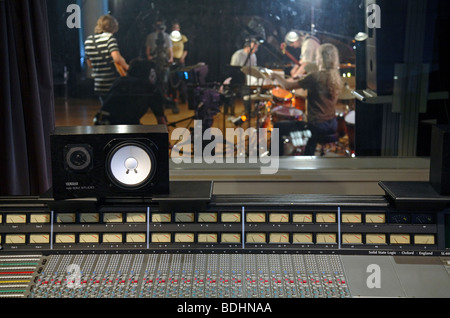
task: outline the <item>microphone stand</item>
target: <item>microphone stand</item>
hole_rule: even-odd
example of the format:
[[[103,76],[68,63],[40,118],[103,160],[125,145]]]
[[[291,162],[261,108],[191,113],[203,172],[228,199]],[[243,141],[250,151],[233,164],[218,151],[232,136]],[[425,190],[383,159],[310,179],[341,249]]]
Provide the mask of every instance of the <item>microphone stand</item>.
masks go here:
[[[253,106],[256,101],[252,101],[252,93],[251,89],[252,85],[251,79],[252,81],[252,72],[251,57],[254,52],[254,48],[250,44],[250,49],[246,60],[244,64],[244,67],[248,62],[248,84],[249,90],[248,101],[249,105],[248,114],[249,121],[248,126],[250,129],[252,126],[251,124],[253,111]],[[259,152],[259,131],[258,127],[259,123],[259,111],[260,110],[255,107],[256,115],[256,139],[257,155]],[[261,87],[258,87],[258,82],[257,85],[257,95],[260,95],[261,91]],[[249,140],[248,145],[247,153],[250,155],[250,144],[251,140]],[[257,67],[257,65],[254,66]]]
[[[247,85],[249,89],[249,94],[248,98],[249,104],[248,115],[249,121],[248,125],[250,129],[251,126],[252,102],[251,97],[252,93],[251,88],[252,68],[251,61],[251,57],[254,52],[254,46],[253,48],[250,44],[250,49],[245,62],[244,61],[244,66],[248,66]]]

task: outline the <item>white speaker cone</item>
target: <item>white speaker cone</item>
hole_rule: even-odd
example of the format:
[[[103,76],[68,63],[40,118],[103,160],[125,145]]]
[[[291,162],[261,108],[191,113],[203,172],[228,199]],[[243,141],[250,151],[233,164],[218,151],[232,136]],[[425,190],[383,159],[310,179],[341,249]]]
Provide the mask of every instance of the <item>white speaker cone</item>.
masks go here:
[[[148,153],[143,149],[137,146],[125,146],[118,149],[112,156],[110,162],[110,170],[113,177],[120,183],[127,186],[136,186],[146,181],[151,174],[152,168],[152,160]]]

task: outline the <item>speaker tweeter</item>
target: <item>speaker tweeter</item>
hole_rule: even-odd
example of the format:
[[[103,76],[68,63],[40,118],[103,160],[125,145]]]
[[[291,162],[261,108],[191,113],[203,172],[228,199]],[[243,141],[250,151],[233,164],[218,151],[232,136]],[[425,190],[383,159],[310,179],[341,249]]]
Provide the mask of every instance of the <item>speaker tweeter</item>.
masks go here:
[[[92,168],[92,155],[93,151],[90,145],[69,145],[64,148],[64,154],[65,164],[66,170],[71,170],[75,172],[84,172]]]

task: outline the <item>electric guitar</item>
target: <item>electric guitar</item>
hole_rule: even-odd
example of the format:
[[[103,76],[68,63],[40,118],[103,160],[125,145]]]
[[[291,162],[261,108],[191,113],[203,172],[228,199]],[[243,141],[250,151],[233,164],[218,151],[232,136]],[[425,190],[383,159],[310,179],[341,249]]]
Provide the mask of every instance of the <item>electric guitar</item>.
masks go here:
[[[287,56],[293,63],[297,65],[301,65],[298,59],[295,58],[291,53],[286,50],[286,43],[282,43],[280,47],[283,54]]]
[[[282,43],[281,45],[281,49],[282,53],[286,55],[294,64],[300,66],[303,64],[298,60],[290,53],[286,50],[286,43]],[[313,63],[304,63],[306,64],[305,68],[305,72],[308,74],[319,70],[317,64]]]
[[[121,65],[115,62],[114,63],[115,67],[120,76],[123,77],[127,75],[126,71],[123,69]],[[92,40],[95,47],[99,54],[101,55],[101,51],[98,48],[95,36],[96,35],[92,36]],[[93,67],[90,65],[89,63],[89,67]]]

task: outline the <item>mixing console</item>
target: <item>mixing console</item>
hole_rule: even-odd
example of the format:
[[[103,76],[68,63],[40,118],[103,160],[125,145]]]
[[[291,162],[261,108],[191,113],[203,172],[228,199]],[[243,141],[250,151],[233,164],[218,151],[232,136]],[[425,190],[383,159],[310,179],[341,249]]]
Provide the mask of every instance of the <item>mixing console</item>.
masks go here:
[[[203,254],[133,254],[103,254],[29,255],[3,255],[0,260],[0,298],[81,299],[89,298],[154,299],[279,299],[324,298],[385,297],[450,297],[449,258],[338,255],[328,254]],[[375,279],[376,271],[377,267],[379,277]]]
[[[266,196],[213,196],[207,191],[198,195],[174,191],[169,197],[154,197],[147,200],[94,200],[56,201],[46,198],[0,198],[0,298],[294,298],[342,298],[391,294],[395,297],[423,295],[405,287],[413,286],[408,279],[419,275],[418,269],[427,273],[428,280],[419,282],[420,289],[431,295],[450,295],[449,273],[450,241],[450,209],[440,203],[397,206],[383,196],[316,196],[288,195]],[[371,289],[366,282],[372,268],[382,268],[385,290]],[[208,182],[204,189],[211,188]],[[409,257],[406,261],[398,257]]]

